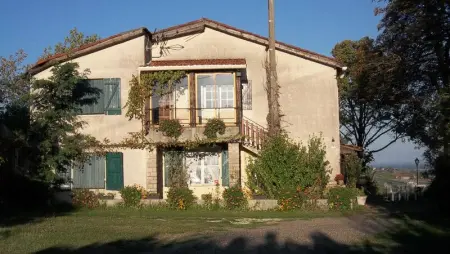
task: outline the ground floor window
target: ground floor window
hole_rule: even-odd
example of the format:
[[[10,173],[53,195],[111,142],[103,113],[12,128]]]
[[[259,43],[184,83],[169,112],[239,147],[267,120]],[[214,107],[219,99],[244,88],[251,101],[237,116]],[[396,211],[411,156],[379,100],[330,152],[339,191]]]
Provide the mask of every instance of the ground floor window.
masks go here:
[[[189,177],[189,185],[199,185],[203,184],[210,185],[214,185],[219,184],[220,174],[219,153],[204,153],[206,154],[198,153],[190,153],[186,158],[186,166]]]
[[[189,186],[205,186],[203,185],[213,186],[219,184],[227,187],[229,183],[228,162],[228,151],[198,152],[186,152],[180,151],[176,153],[182,157],[183,170],[187,173],[187,182]],[[169,152],[164,152],[164,170],[165,186],[170,187],[171,180],[169,171],[174,169],[170,166],[172,161],[175,156],[173,151]]]

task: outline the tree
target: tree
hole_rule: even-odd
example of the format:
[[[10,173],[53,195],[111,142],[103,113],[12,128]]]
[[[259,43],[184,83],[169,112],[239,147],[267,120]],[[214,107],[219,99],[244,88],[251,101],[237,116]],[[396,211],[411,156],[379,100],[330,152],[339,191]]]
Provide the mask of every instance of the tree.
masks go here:
[[[87,79],[87,72],[78,73],[78,63],[66,63],[52,68],[52,75],[49,79],[43,80],[36,80],[32,85],[33,94],[30,101],[32,110],[30,123],[29,142],[32,151],[30,155],[33,159],[34,164],[32,168],[33,172],[29,172],[47,180],[51,180],[54,172],[65,172],[70,166],[73,161],[82,160],[85,158],[87,149],[95,144],[96,140],[91,136],[80,133],[84,123],[77,116],[81,111],[82,106],[96,102],[100,93],[99,89],[91,87]]]
[[[332,54],[337,60],[348,68],[346,75],[342,78],[338,79],[340,103],[341,139],[347,140],[352,144],[363,148],[364,152],[359,154],[359,158],[364,158],[365,163],[371,162],[373,154],[382,151],[403,136],[395,132],[396,128],[395,119],[402,116],[403,102],[406,95],[402,89],[394,83],[390,82],[390,76],[395,74],[395,71],[385,71],[386,67],[390,67],[395,66],[398,62],[395,57],[382,53],[376,46],[374,40],[367,37],[365,37],[357,41],[346,40],[339,43],[333,49]],[[375,141],[385,135],[391,135],[392,139],[381,147],[371,148]]]
[[[425,146],[433,153],[441,153],[447,157],[450,156],[450,44],[450,2],[446,0],[391,0],[387,1],[379,1],[387,4],[376,9],[376,14],[383,15],[379,26],[381,33],[376,40],[384,52],[397,56],[401,61],[396,67],[403,75],[395,77],[396,82],[401,83],[407,88],[410,94],[409,102],[405,104],[407,115],[398,119],[398,131],[405,134],[420,145]]]
[[[23,50],[18,50],[15,54],[8,57],[0,57],[0,108],[3,108],[12,103],[16,103],[20,100],[26,99],[25,97],[29,92],[29,80],[24,73],[26,72],[27,66],[23,64],[23,63],[27,56]]]
[[[60,42],[58,43],[53,47],[50,46],[44,49],[44,52],[40,59],[44,59],[49,57],[52,55],[62,53],[70,53],[72,50],[77,48],[83,45],[95,42],[101,39],[100,38],[97,34],[86,36],[81,32],[78,31],[77,28],[74,28],[70,30],[69,34],[66,38],[65,36],[64,42]]]

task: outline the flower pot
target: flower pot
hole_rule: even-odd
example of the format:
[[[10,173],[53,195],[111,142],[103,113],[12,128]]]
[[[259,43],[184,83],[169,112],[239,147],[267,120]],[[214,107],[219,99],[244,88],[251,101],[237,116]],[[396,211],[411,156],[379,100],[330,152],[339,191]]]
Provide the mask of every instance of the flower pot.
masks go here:
[[[344,180],[339,180],[337,181],[338,185],[342,186],[343,184],[344,186]]]
[[[357,204],[363,206],[366,204],[367,196],[357,196]]]

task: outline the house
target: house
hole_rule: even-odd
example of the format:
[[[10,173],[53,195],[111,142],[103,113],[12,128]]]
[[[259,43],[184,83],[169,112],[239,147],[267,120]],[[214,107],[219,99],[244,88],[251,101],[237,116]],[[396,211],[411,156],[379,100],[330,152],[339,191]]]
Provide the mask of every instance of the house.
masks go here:
[[[215,191],[215,185],[219,183],[220,189],[235,184],[245,185],[246,179],[246,166],[249,158],[256,156],[264,137],[268,107],[265,85],[266,74],[264,64],[268,51],[268,39],[213,20],[203,18],[198,20],[150,33],[145,27],[112,36],[76,49],[71,56],[81,69],[90,68],[90,78],[93,85],[103,89],[103,100],[96,105],[83,108],[83,113],[80,117],[88,123],[83,131],[101,140],[107,138],[112,142],[119,142],[128,136],[128,132],[139,131],[142,125],[140,120],[129,120],[125,115],[131,75],[141,75],[151,72],[169,70],[181,70],[187,73],[173,93],[166,96],[149,98],[146,104],[147,137],[160,145],[168,139],[155,128],[161,119],[179,119],[184,128],[181,140],[191,140],[201,136],[206,122],[212,118],[221,118],[226,124],[226,136],[245,135],[246,139],[230,139],[217,145],[213,148],[199,147],[195,153],[209,152],[196,161],[185,160],[189,165],[189,185],[197,196]],[[312,134],[322,135],[333,176],[340,172],[340,145],[337,77],[341,76],[342,66],[332,58],[281,42],[276,42],[278,80],[280,85],[280,104],[283,115],[283,126],[294,140],[306,142]],[[94,158],[81,170],[72,170],[73,187],[115,191],[127,185],[138,184],[146,187],[149,191],[165,197],[168,184],[166,165],[167,148],[160,146],[152,151],[127,148],[121,149],[119,153],[108,153],[105,158]],[[48,78],[53,65],[69,60],[66,54],[59,54],[37,62],[31,71],[35,78]]]

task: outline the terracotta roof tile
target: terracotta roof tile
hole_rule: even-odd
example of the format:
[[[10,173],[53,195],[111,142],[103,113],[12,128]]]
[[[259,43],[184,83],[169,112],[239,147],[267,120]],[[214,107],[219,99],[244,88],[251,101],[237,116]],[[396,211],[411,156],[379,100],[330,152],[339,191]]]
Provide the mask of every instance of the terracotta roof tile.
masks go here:
[[[245,59],[187,59],[185,60],[154,60],[150,62],[149,66],[182,66],[203,65],[243,65],[247,64]]]

